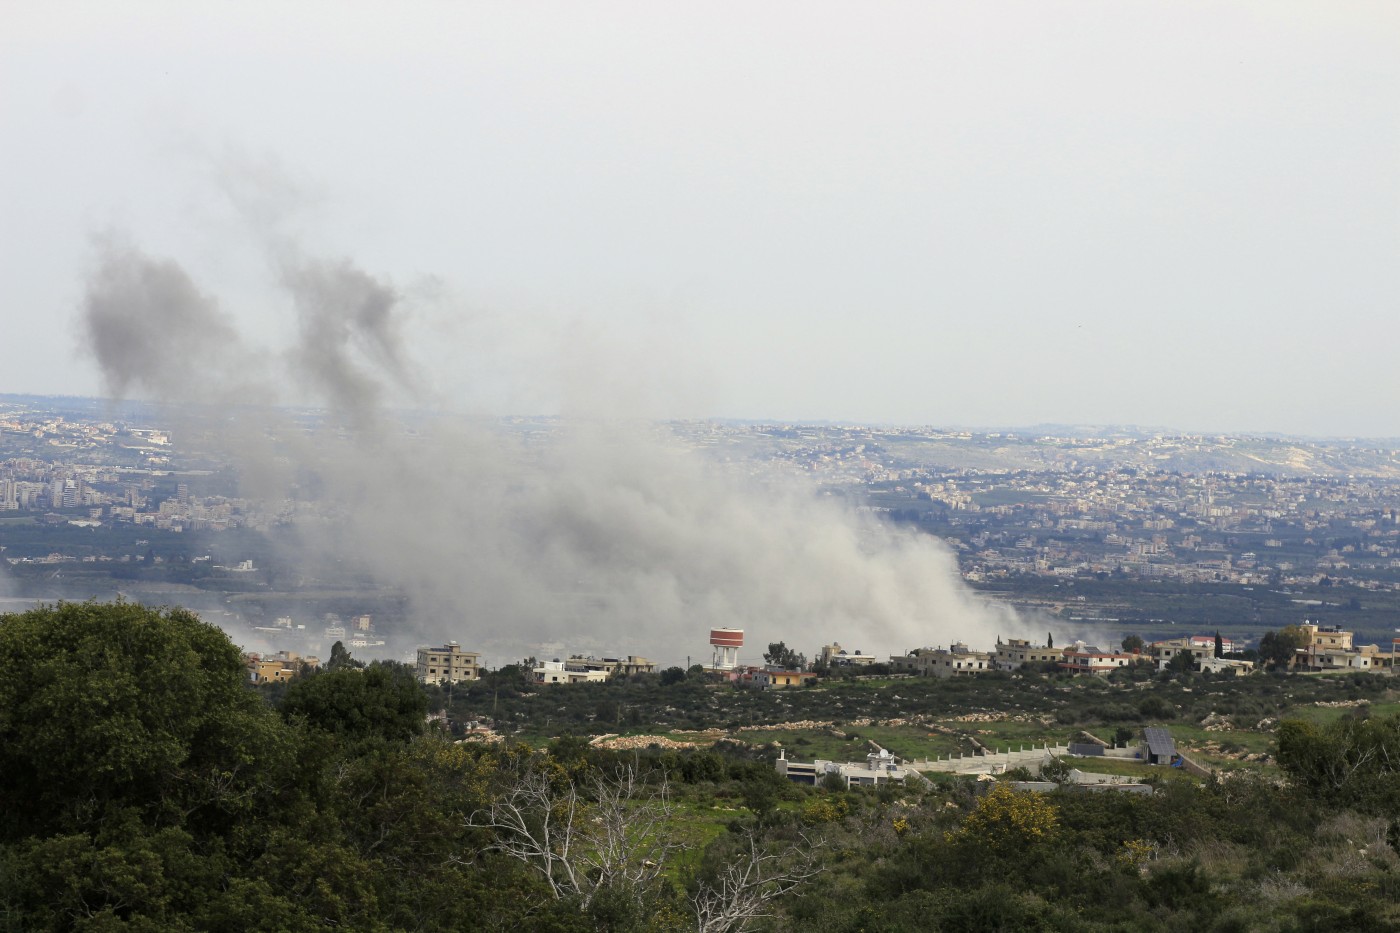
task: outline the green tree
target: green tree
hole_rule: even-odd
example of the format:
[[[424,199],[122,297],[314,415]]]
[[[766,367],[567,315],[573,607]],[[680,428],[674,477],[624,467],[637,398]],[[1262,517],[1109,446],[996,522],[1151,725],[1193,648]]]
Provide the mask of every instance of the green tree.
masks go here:
[[[341,641],[337,640],[332,647],[326,669],[332,671],[363,668],[364,664],[353,659],[351,654]]]
[[[1277,631],[1266,632],[1260,641],[1259,652],[1260,660],[1274,667],[1290,667],[1296,659],[1298,650],[1304,647],[1306,636],[1299,626],[1289,625]]]
[[[1288,775],[1311,794],[1329,803],[1355,805],[1382,812],[1393,812],[1400,804],[1400,715],[1374,718],[1343,717],[1323,726],[1303,720],[1285,720],[1278,728],[1278,762]]]
[[[786,646],[784,642],[780,641],[769,644],[768,649],[763,656],[768,664],[788,670],[802,670],[806,664],[805,656]]]
[[[1131,634],[1124,637],[1121,644],[1123,650],[1135,654],[1141,653],[1145,646],[1145,642],[1141,636],[1137,634]]]
[[[364,669],[342,668],[295,681],[288,689],[281,707],[282,716],[290,721],[301,719],[316,729],[352,740],[378,738],[393,742],[403,742],[423,732],[428,705],[427,695],[406,666],[375,663]]]
[[[1195,658],[1189,650],[1183,649],[1177,652],[1167,663],[1166,670],[1175,673],[1189,673],[1193,671],[1195,666]]]
[[[35,834],[86,831],[118,810],[132,808],[153,825],[189,824],[235,820],[253,805],[271,771],[288,766],[294,756],[291,734],[248,686],[240,653],[223,632],[186,611],[150,609],[136,604],[65,603],[0,618],[0,801],[0,840]]]

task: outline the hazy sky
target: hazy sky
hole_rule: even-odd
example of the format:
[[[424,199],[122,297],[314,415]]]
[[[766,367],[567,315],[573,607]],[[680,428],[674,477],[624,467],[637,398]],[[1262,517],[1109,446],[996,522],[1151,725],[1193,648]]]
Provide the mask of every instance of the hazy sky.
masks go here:
[[[417,359],[437,399],[500,411],[553,411],[583,396],[641,401],[646,414],[958,424],[1108,422],[1339,435],[1400,435],[1400,3],[1371,3],[673,3],[0,3],[0,392],[99,393],[98,368],[78,351],[77,313],[99,236],[178,261],[223,310],[276,348],[291,316],[267,263],[267,237],[291,238],[319,255],[345,256],[394,284],[414,320]]]

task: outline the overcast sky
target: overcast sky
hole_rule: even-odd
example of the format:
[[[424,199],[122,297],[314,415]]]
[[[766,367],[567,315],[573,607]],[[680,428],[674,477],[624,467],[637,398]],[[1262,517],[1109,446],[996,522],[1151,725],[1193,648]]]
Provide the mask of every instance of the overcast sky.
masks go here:
[[[4,0],[0,48],[0,392],[101,393],[97,367],[79,351],[78,314],[96,237],[113,237],[179,264],[272,353],[290,314],[265,260],[268,227],[320,256],[345,256],[393,283],[414,326],[418,358],[437,399],[493,411],[552,412],[581,394],[643,402],[646,414],[957,425],[1117,423],[1334,435],[1400,436],[1400,3],[1368,3],[716,3],[26,3]]]

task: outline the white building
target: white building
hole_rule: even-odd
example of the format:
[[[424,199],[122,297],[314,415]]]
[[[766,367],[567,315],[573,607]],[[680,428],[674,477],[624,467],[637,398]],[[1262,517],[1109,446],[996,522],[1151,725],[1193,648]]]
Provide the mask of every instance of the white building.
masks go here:
[[[609,672],[605,670],[573,669],[562,661],[556,660],[542,662],[532,670],[532,678],[535,683],[549,684],[602,683],[609,679]]]

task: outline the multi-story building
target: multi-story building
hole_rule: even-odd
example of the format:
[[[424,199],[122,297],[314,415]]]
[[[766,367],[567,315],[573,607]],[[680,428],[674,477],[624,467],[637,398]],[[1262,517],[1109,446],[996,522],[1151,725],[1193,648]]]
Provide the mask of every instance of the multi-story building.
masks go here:
[[[1155,662],[1157,670],[1166,670],[1175,657],[1182,654],[1189,655],[1191,659],[1191,670],[1198,670],[1202,659],[1214,656],[1214,642],[1212,638],[1208,644],[1200,643],[1192,636],[1155,642],[1146,648]]]
[[[859,649],[851,650],[845,649],[837,641],[830,644],[822,646],[819,653],[819,662],[829,667],[850,666],[866,666],[876,662],[876,656],[862,653]]]
[[[609,676],[616,674],[624,676],[640,673],[654,673],[655,663],[643,657],[630,655],[625,658],[597,658],[590,656],[571,655],[565,663],[566,669],[578,671],[603,671]]]
[[[1093,646],[1076,645],[1063,651],[1063,658],[1057,663],[1060,669],[1074,673],[1104,674],[1116,669],[1129,666],[1140,659],[1138,655],[1107,651]]]
[[[891,657],[891,665],[897,669],[927,676],[947,677],[988,672],[997,668],[992,653],[971,650],[965,643],[953,643],[949,648],[923,648],[911,650],[907,655]]]
[[[1304,644],[1298,653],[1298,664],[1304,669],[1310,671],[1363,670],[1380,670],[1391,667],[1394,651],[1384,654],[1378,645],[1353,646],[1354,633],[1343,630],[1338,626],[1325,626],[1312,622],[1306,622],[1300,626],[1304,636]]]
[[[1058,663],[1063,659],[1064,651],[1050,646],[1033,645],[1026,639],[1010,639],[1004,642],[999,637],[994,654],[994,662],[997,669],[1009,671],[1018,670],[1028,664]]]
[[[1189,640],[1193,646],[1209,649],[1213,655],[1215,644],[1216,636],[1212,635],[1197,635],[1195,636],[1190,636]],[[1221,647],[1222,653],[1232,653],[1236,651],[1237,647],[1232,639],[1221,636]]]
[[[417,652],[416,678],[423,683],[455,683],[480,678],[479,653],[463,651],[457,642],[451,641],[441,647],[419,648]]]

